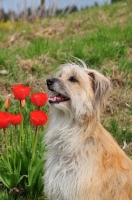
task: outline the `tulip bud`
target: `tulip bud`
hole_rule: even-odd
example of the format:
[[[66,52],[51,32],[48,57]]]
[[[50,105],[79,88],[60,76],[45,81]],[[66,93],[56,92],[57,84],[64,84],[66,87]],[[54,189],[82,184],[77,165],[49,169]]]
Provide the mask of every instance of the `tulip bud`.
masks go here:
[[[21,100],[21,107],[24,107],[25,105],[25,99]]]
[[[10,98],[11,94],[7,95],[4,105],[4,108],[7,109],[10,107]]]

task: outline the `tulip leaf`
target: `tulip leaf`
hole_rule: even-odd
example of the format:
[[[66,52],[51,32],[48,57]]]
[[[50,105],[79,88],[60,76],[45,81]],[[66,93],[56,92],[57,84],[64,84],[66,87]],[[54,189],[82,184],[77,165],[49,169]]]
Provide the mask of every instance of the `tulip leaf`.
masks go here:
[[[10,189],[10,180],[8,174],[2,173],[2,171],[0,171],[0,179],[5,186],[9,189]]]
[[[32,182],[36,182],[36,180],[38,176],[38,174],[42,173],[43,169],[43,161],[39,159],[36,159],[35,162],[31,163],[29,166],[28,171],[30,172],[29,175],[28,180],[30,185]]]

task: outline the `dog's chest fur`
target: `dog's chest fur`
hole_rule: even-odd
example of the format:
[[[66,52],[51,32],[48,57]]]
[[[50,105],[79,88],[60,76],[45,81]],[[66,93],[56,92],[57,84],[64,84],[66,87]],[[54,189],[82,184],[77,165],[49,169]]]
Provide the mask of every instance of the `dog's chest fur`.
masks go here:
[[[88,143],[89,143],[88,148],[85,148],[85,145],[82,145],[83,141],[83,138],[81,138],[82,133],[80,132],[80,128],[77,126],[63,126],[63,123],[59,125],[56,127],[52,128],[52,122],[50,126],[46,136],[46,141],[49,151],[47,155],[46,169],[45,178],[45,191],[48,197],[55,200],[81,200],[81,197],[77,194],[80,188],[83,184],[82,185],[82,180],[84,180],[86,174],[87,178],[87,181],[89,184],[92,177],[93,169],[96,171],[97,165],[93,166],[93,162],[90,157],[89,155],[89,151],[92,151],[91,147],[93,146],[92,141],[89,140]]]

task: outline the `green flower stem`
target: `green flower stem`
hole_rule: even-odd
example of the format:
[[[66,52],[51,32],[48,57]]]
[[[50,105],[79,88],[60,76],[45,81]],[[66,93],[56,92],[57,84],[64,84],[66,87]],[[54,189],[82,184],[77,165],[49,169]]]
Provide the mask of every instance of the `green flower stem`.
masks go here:
[[[5,129],[3,129],[5,137],[6,150],[7,157],[8,159],[8,131],[6,127]]]
[[[14,144],[15,150],[17,147],[18,140],[17,137],[17,125],[15,125],[14,138]]]
[[[16,165],[16,158],[17,144],[17,136],[16,138],[17,134],[17,133],[16,129],[17,131],[17,126],[15,125],[14,138],[14,168]]]
[[[22,121],[20,124],[20,136],[19,140],[20,138],[19,144],[21,147],[21,143],[20,145],[21,141],[24,142],[24,138],[23,125],[23,118]],[[23,117],[22,112],[21,99],[20,101],[20,113]]]
[[[6,127],[4,130],[3,128],[3,130],[5,137],[5,138],[6,152],[8,165],[9,172],[11,173],[12,171],[10,164],[9,158],[8,145],[9,145],[8,138],[8,131]]]
[[[32,149],[32,160],[34,158],[37,144],[38,132],[38,127],[37,125],[35,132],[34,141]]]

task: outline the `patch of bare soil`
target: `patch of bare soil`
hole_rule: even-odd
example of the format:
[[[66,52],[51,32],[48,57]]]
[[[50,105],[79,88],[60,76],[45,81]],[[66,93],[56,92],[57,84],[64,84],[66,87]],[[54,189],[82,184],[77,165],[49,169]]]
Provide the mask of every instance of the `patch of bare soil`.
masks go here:
[[[66,20],[54,19],[56,20],[52,19],[48,25],[38,28],[40,29],[32,34],[36,37],[42,37],[51,38],[51,37],[59,35],[64,34],[67,28],[69,23],[66,22]]]

